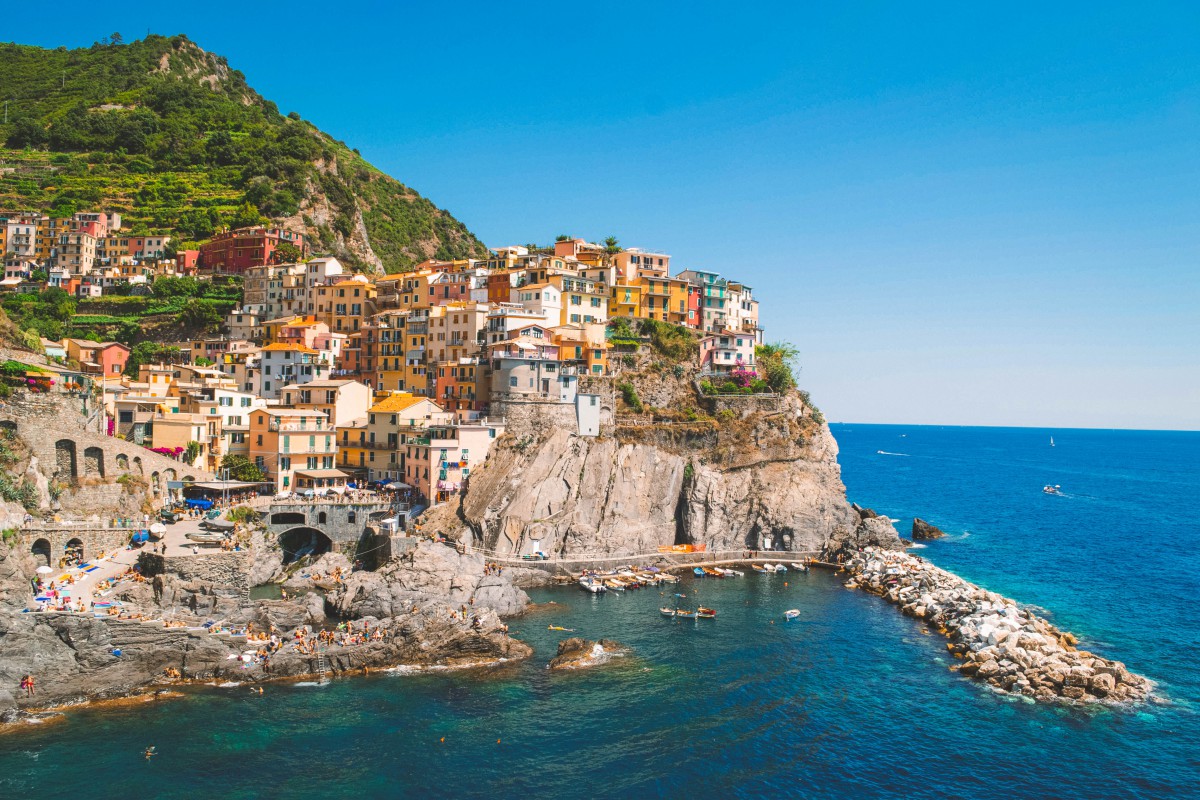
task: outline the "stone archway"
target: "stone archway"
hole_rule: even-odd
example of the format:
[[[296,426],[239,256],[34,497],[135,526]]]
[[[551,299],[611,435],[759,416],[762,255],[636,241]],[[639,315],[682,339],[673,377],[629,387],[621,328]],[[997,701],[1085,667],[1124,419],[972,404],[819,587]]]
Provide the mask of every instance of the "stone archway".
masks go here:
[[[115,456],[115,461],[117,468],[125,472],[129,471],[129,460],[128,456],[122,453],[120,453]]]
[[[33,542],[30,552],[39,566],[50,566],[51,554],[51,543],[46,538],[39,538]]]
[[[63,478],[74,479],[78,477],[78,472],[76,458],[76,445],[74,441],[69,439],[61,439],[55,442],[55,464],[57,473]]]
[[[143,465],[140,456],[134,456],[132,460],[132,464],[134,468],[140,474],[144,474]]]
[[[327,524],[327,514],[324,510],[318,513],[318,523],[322,525]]]
[[[177,473],[175,469],[171,468],[167,468],[163,473],[163,477],[168,481],[177,481]]]
[[[84,472],[85,476],[97,476],[103,478],[105,474],[104,463],[104,454],[101,448],[93,446],[89,447],[84,450]]]
[[[307,522],[305,514],[298,512],[278,512],[271,515],[270,520],[270,524],[275,525],[303,525]]]
[[[306,556],[317,556],[332,551],[332,540],[323,532],[315,528],[303,526],[290,529],[281,534],[278,539],[280,547],[283,552],[283,563],[287,564]]]
[[[69,565],[73,563],[82,563],[84,560],[85,550],[83,541],[76,537],[69,539],[64,547],[64,555]]]

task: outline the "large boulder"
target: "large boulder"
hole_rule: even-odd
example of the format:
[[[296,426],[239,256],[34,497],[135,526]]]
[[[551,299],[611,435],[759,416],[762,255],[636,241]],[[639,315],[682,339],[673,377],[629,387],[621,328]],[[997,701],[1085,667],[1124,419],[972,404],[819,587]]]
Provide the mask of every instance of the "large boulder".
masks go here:
[[[615,641],[603,639],[596,641],[587,640],[577,637],[571,637],[559,643],[557,655],[549,664],[550,670],[571,670],[587,668],[605,663],[615,656],[627,653],[628,648]]]
[[[914,518],[912,525],[912,540],[930,540],[944,537],[945,533],[935,526],[919,518]]]

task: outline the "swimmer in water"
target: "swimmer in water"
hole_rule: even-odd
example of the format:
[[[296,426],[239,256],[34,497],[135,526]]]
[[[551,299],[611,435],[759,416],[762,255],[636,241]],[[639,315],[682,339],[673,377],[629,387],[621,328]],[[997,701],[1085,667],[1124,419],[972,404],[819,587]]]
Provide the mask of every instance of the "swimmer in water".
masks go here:
[[[156,750],[155,746],[148,746],[144,752],[144,757],[147,761],[151,759],[156,754]]]

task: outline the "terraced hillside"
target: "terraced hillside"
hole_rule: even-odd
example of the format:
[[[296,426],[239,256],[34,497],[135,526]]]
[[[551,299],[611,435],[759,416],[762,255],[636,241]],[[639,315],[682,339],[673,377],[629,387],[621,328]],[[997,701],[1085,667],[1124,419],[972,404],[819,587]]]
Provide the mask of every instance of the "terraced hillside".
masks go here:
[[[9,102],[8,124],[0,124],[0,209],[45,211],[63,215],[86,209],[119,210],[135,231],[175,231],[182,240],[201,241],[221,228],[273,220],[308,232],[317,251],[333,253],[353,264],[399,271],[429,257],[452,258],[485,254],[483,244],[460,222],[414,191],[373,167],[352,149],[292,113],[286,116],[246,84],[245,77],[219,56],[205,52],[183,36],[153,36],[128,44],[97,44],[85,49],[47,49],[15,44],[0,44],[0,83]]]

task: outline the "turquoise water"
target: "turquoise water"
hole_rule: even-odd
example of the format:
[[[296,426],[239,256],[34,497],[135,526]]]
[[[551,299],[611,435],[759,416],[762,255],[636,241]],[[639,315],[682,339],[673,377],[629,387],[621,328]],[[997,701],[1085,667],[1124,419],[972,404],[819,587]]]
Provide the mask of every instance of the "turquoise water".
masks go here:
[[[180,701],[72,714],[67,721],[0,737],[0,798],[63,790],[89,797],[391,797],[628,796],[630,791],[668,797],[793,795],[832,797],[1196,796],[1200,769],[1200,676],[1196,672],[1198,527],[1189,504],[1200,494],[1200,434],[1055,431],[835,425],[850,497],[894,517],[923,516],[952,534],[920,552],[966,577],[1051,611],[1053,620],[1083,636],[1085,644],[1158,680],[1170,704],[1131,711],[1053,709],[1002,698],[949,672],[943,640],[874,597],[845,590],[827,573],[689,580],[679,590],[719,611],[718,620],[674,622],[656,611],[668,599],[653,590],[594,597],[570,588],[535,592],[536,601],[556,603],[511,624],[537,650],[533,660],[485,671],[382,675],[336,681],[326,686],[269,685],[263,698],[239,688],[205,690]],[[546,630],[561,624],[586,637],[611,637],[633,647],[633,655],[587,673],[550,673],[544,668],[562,634]],[[1065,497],[1042,495],[1044,483],[1061,483]],[[149,743],[160,753],[148,763],[140,755]],[[783,623],[788,608],[801,610],[800,621]]]

